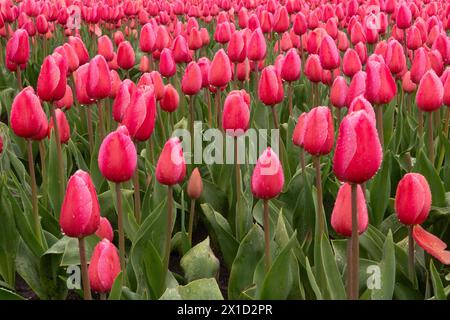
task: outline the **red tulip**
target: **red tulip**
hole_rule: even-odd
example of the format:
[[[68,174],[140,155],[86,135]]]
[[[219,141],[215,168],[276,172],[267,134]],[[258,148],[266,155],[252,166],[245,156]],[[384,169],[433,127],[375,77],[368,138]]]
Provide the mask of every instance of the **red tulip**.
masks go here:
[[[127,41],[122,41],[118,47],[117,54],[117,62],[120,68],[127,70],[133,68],[133,67],[135,63],[135,53],[133,48],[129,42]]]
[[[112,109],[113,117],[116,122],[121,122],[124,114],[131,101],[131,97],[132,97],[136,89],[136,85],[130,79],[125,79],[120,86],[117,94],[113,103]]]
[[[442,83],[440,79],[433,70],[428,70],[422,78],[420,82],[417,90],[416,99],[416,103],[419,109],[425,112],[432,112],[440,108],[443,102],[444,89]]]
[[[396,17],[396,26],[400,29],[406,29],[410,27],[411,26],[412,14],[410,9],[407,3],[403,2],[400,6],[397,12]]]
[[[332,116],[329,108],[320,106],[312,109],[308,112],[303,124],[304,128],[303,137],[303,148],[309,153],[313,155],[324,155],[329,153],[333,147],[334,139],[334,129]]]
[[[28,34],[24,29],[17,29],[12,36],[8,41],[6,52],[7,59],[12,62],[19,65],[28,63],[30,51],[29,45],[29,41]]]
[[[112,242],[114,237],[114,232],[110,223],[108,219],[104,217],[100,217],[100,221],[99,226],[96,232],[94,233],[101,239],[107,239]]]
[[[397,87],[395,82],[389,69],[386,64],[373,60],[368,62],[366,69],[367,76],[366,79],[366,90],[365,94],[368,101],[372,103],[377,105],[388,104],[395,96],[397,92]]]
[[[127,128],[124,126],[120,126],[117,130],[110,133],[105,137],[100,147],[98,157],[98,165],[101,173],[107,180],[115,182],[124,182],[130,180],[134,173],[137,165],[137,154],[136,149],[129,135]]]
[[[339,76],[335,78],[331,87],[330,94],[330,101],[332,105],[338,108],[342,108],[346,106],[346,101],[348,90],[348,86],[346,81],[344,77],[340,76]]]
[[[63,98],[57,101],[56,100],[55,106],[58,108],[64,108],[65,110],[69,110],[71,107],[73,103],[73,93],[71,87],[68,85],[66,85],[66,88],[65,93]]]
[[[154,129],[156,118],[156,102],[154,90],[153,86],[147,86],[145,87],[138,87],[133,94],[129,105],[126,109],[123,117],[122,124],[127,127],[130,135],[134,140],[145,141],[149,139]]]
[[[401,223],[408,225],[420,224],[424,222],[428,216],[431,207],[432,197],[429,185],[425,177],[417,173],[407,173],[400,181],[397,187],[395,199],[395,207],[396,213]]]
[[[315,54],[311,54],[313,55],[309,55],[307,59],[305,64],[305,68],[304,72],[306,77],[312,82],[317,83],[321,81],[322,80],[322,76],[323,70],[321,65],[319,56]]]
[[[283,80],[290,82],[296,81],[300,79],[301,73],[301,60],[298,54],[296,49],[292,48],[287,52],[282,64],[281,71],[281,76]]]
[[[190,62],[186,68],[181,83],[181,88],[184,94],[187,95],[194,95],[198,93],[201,89],[202,85],[202,77],[201,70],[197,63],[195,62]]]
[[[319,51],[320,62],[323,69],[328,70],[332,70],[338,68],[340,64],[340,57],[338,49],[337,49],[335,41],[327,34],[322,40]]]
[[[432,49],[435,50],[439,51],[441,55],[443,60],[446,65],[450,64],[450,40],[446,34],[442,33],[438,35],[433,43]]]
[[[110,70],[111,88],[111,89],[109,97],[111,98],[115,98],[122,82],[119,75],[116,70]]]
[[[308,114],[305,112],[298,117],[297,123],[294,129],[292,140],[294,144],[302,148],[304,147],[304,136],[306,119]]]
[[[427,54],[424,48],[422,47],[415,51],[415,52],[414,56],[410,70],[411,75],[411,79],[414,83],[419,84],[420,81],[424,74],[431,68],[429,59]]]
[[[164,146],[157,163],[155,176],[158,182],[165,185],[172,185],[180,183],[185,177],[186,173],[186,166],[182,148],[180,140],[176,137],[175,137],[168,140]]]
[[[86,91],[89,97],[94,100],[100,100],[105,98],[109,96],[111,90],[111,86],[110,71],[107,63],[105,59],[102,55],[97,55],[90,61],[87,76]]]
[[[81,38],[71,36],[70,38],[69,36],[69,43],[74,49],[79,59],[79,64],[82,65],[88,62],[89,60],[89,54]]]
[[[399,73],[405,68],[406,64],[406,58],[403,50],[403,46],[396,40],[392,40],[388,42],[385,59],[386,63],[390,70],[393,74],[397,74]]]
[[[409,28],[408,28],[406,36],[406,44],[407,48],[411,50],[415,50],[419,49],[422,45],[422,40],[420,30],[414,25]]]
[[[364,111],[358,111],[345,116],[340,126],[333,162],[333,170],[338,179],[345,182],[360,184],[369,180],[375,175],[381,165],[382,157],[382,150],[375,124],[368,114]]]
[[[196,167],[192,172],[192,173],[189,179],[187,189],[187,193],[190,199],[199,199],[203,191],[203,184],[201,176],[199,171]]]
[[[93,234],[98,228],[100,221],[100,209],[96,191],[91,179],[88,173],[78,169],[69,179],[64,199],[62,204],[60,218],[60,225],[63,232],[68,236],[81,238]]]
[[[63,144],[67,143],[70,138],[70,127],[64,112],[59,109],[56,109],[55,112],[56,117],[58,126],[60,140],[61,144]],[[54,125],[53,122],[54,121],[53,116],[50,120],[50,123],[48,127],[48,137],[50,138],[51,134],[51,130],[52,130]]]
[[[295,16],[294,22],[293,23],[293,27],[294,31],[296,34],[301,36],[302,35],[307,32],[307,22],[305,16],[302,12],[298,12]]]
[[[260,199],[270,199],[279,195],[283,189],[284,181],[284,175],[282,166],[275,152],[269,147],[268,147],[258,159],[251,178],[251,189],[254,196]]]
[[[284,93],[282,81],[280,76],[276,72],[274,66],[269,66],[264,68],[261,74],[261,77],[259,81],[258,88],[258,94],[259,98],[265,105],[272,106],[277,104],[281,102],[284,97]]]
[[[141,30],[139,42],[140,49],[142,52],[149,53],[153,52],[155,48],[156,39],[156,35],[152,26],[151,23],[146,23],[142,28]]]
[[[87,87],[86,83],[87,83],[89,64],[87,63],[78,68],[74,74],[76,94],[77,99],[80,104],[84,105],[88,105],[93,103],[94,101],[87,93]]]
[[[234,135],[239,135],[243,133],[247,130],[249,126],[250,114],[250,97],[246,91],[244,90],[239,91],[235,90],[230,92],[225,100],[224,107],[222,114],[222,126],[225,132],[230,133],[226,130],[235,131],[239,130],[242,132],[234,132]]]
[[[39,98],[36,96],[32,87],[25,87],[14,99],[11,107],[10,118],[10,122],[11,128],[16,135],[26,139],[35,139],[39,140],[44,138],[46,136],[48,125],[47,119],[45,113],[42,108]]]
[[[173,43],[173,47],[172,51],[175,63],[187,63],[191,61],[192,60],[189,49],[188,44],[184,36],[180,35],[178,35],[175,39]]]
[[[407,93],[412,93],[416,91],[417,87],[417,86],[411,79],[411,75],[410,71],[406,71],[402,78],[402,89]]]
[[[348,114],[362,110],[366,112],[369,117],[373,120],[374,125],[376,125],[376,117],[375,112],[372,105],[371,106],[370,102],[365,99],[363,95],[359,95],[361,96],[358,96],[354,99],[353,100],[348,109]]]
[[[44,101],[52,101],[59,100],[64,97],[67,81],[67,65],[65,62],[64,57],[57,53],[53,53],[55,54],[50,55],[45,58],[43,63],[38,77],[37,86],[37,93],[40,98]]]
[[[80,65],[80,61],[78,56],[75,50],[70,44],[66,43],[62,46],[62,47],[64,54],[62,53],[60,54],[64,55],[68,65],[68,68],[70,72],[74,72],[79,66]]]
[[[111,61],[114,57],[114,50],[112,42],[108,36],[106,35],[102,35],[104,36],[99,37],[97,41],[98,43],[98,54],[103,56],[106,60],[107,61]]]
[[[229,58],[231,62],[236,63],[244,61],[246,57],[247,53],[246,42],[243,32],[239,31],[235,31],[232,35],[228,45],[227,52]]]
[[[121,269],[119,255],[116,247],[107,239],[102,239],[95,247],[93,251],[91,261],[88,269],[90,285],[95,292],[104,293],[111,291],[113,285],[116,277],[120,273]]]
[[[218,88],[224,87],[228,84],[232,77],[232,72],[229,59],[224,50],[220,49],[221,50],[217,51],[210,65],[209,69],[208,78],[209,84]]]
[[[346,105],[349,106],[356,97],[362,94],[365,94],[366,88],[366,80],[367,74],[363,71],[358,71],[353,77],[349,86],[348,93],[347,91]]]
[[[203,45],[203,43],[202,36],[200,30],[197,30],[199,29],[195,27],[193,28],[192,28],[189,34],[188,42],[188,46],[190,50],[196,50],[200,49]]]
[[[259,61],[264,59],[266,55],[267,45],[266,46],[266,41],[262,32],[260,28],[258,28],[253,31],[251,36],[247,45],[247,58],[253,61]]]
[[[173,55],[171,50],[167,48],[164,48],[161,53],[160,60],[159,68],[161,75],[168,78],[172,76],[176,73],[176,64],[174,60]]]
[[[178,108],[179,102],[179,98],[178,91],[170,84],[169,84],[165,86],[163,98],[160,101],[160,105],[161,109],[167,112],[174,112]]]
[[[350,237],[352,234],[352,215],[351,192],[351,185],[345,182],[339,189],[332,213],[331,218],[331,224],[334,230],[339,234],[346,237]],[[357,185],[357,202],[358,224],[358,233],[361,234],[368,228],[368,214],[365,196],[360,185]]]
[[[344,55],[342,67],[343,73],[349,77],[353,77],[353,75],[362,70],[362,65],[359,56],[355,50],[353,49],[347,49],[347,50]]]
[[[47,20],[45,16],[41,14],[36,18],[36,28],[39,34],[44,35],[47,33],[49,29],[49,25]]]

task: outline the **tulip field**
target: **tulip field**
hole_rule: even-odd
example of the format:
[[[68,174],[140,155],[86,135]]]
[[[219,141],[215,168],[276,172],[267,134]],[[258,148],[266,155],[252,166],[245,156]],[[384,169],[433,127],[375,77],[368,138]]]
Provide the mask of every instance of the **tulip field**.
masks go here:
[[[443,0],[0,0],[0,299],[27,300],[346,300],[446,300],[450,293],[450,145],[450,1]]]

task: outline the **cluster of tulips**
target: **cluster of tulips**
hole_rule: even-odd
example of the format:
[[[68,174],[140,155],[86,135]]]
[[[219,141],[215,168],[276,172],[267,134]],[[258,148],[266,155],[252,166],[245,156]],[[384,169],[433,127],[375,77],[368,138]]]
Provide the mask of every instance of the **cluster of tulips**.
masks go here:
[[[50,248],[54,238],[77,238],[84,299],[92,299],[91,290],[106,297],[121,274],[120,286],[134,288],[136,264],[131,257],[136,243],[157,219],[148,212],[151,202],[163,201],[163,240],[142,255],[160,254],[161,271],[148,281],[161,287],[151,298],[159,298],[171,288],[175,230],[180,224],[189,249],[195,250],[195,231],[207,218],[197,216],[211,197],[204,192],[226,194],[227,213],[212,205],[216,214],[211,234],[215,233],[217,253],[229,246],[245,245],[255,223],[264,231],[261,258],[266,278],[283,269],[277,261],[282,241],[275,238],[280,230],[272,211],[288,201],[283,196],[295,182],[302,184],[302,194],[293,194],[302,202],[312,195],[314,205],[301,215],[313,217],[314,228],[305,234],[297,233],[296,249],[309,254],[302,244],[314,237],[314,271],[318,280],[326,268],[320,265],[321,239],[346,239],[345,288],[348,299],[360,298],[360,237],[369,229],[371,213],[373,185],[387,153],[403,159],[396,181],[388,175],[377,187],[395,181],[396,190],[392,209],[407,231],[408,274],[411,285],[417,289],[417,245],[444,265],[450,264],[450,253],[445,242],[422,227],[435,203],[434,184],[442,184],[449,161],[448,136],[450,117],[450,5],[446,0],[302,0],[172,0],[106,0],[96,1],[60,0],[0,1],[0,57],[14,93],[12,103],[0,102],[8,116],[3,120],[12,131],[2,131],[1,147],[4,158],[26,150],[31,201],[32,232],[40,248]],[[235,142],[251,128],[280,130],[277,145],[261,150],[255,166],[240,165],[237,146],[234,153],[234,175],[218,175],[207,165],[187,163],[182,141],[171,133],[178,128],[186,128],[194,138],[195,121],[220,130]],[[104,215],[99,193],[107,193],[117,215],[111,221]],[[242,292],[256,283],[255,264],[249,279],[238,285]],[[43,209],[59,222],[60,230],[49,229]],[[190,200],[188,227],[184,227],[184,193]],[[405,133],[393,134],[394,128],[405,128],[405,121],[413,137],[404,138]],[[86,239],[93,234],[99,239],[93,249],[86,246]],[[382,220],[388,210],[389,190],[383,201]],[[422,155],[427,169],[421,170],[414,166]],[[310,278],[309,258],[300,263]],[[294,231],[296,225],[291,219],[287,230]],[[45,195],[49,183],[56,187]],[[229,165],[213,164],[218,170]],[[298,206],[290,214],[296,218]],[[182,222],[176,219],[182,213]]]

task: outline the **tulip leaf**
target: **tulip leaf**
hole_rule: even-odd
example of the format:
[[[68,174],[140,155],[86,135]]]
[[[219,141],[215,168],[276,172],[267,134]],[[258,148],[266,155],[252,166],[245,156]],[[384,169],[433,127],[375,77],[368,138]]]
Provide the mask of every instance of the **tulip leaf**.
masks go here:
[[[188,282],[199,279],[206,278],[211,278],[216,277],[220,266],[219,261],[215,256],[211,249],[209,245],[209,236],[206,239],[193,247],[183,256],[180,262],[180,265],[184,272],[186,278]]]
[[[384,244],[383,251],[383,257],[379,265],[380,269],[380,273],[379,276],[381,277],[380,282],[381,288],[374,288],[371,295],[373,300],[388,300],[392,299],[395,287],[396,275],[396,263],[394,245],[392,233],[393,232],[389,231]]]
[[[321,261],[323,265],[323,270],[325,275],[325,280],[328,290],[331,299],[337,299],[342,300],[346,298],[346,293],[345,289],[340,272],[339,272],[333,252],[327,236],[324,233],[321,238],[320,247],[321,245]]]
[[[384,156],[381,168],[374,178],[371,184],[370,191],[370,206],[372,210],[369,212],[371,213],[370,220],[371,224],[378,227],[383,220],[385,212],[387,208],[391,189],[390,180],[391,155],[390,151],[387,151]]]
[[[191,282],[184,286],[179,286],[172,288],[167,289],[160,299],[163,300],[223,300],[223,296],[215,279],[213,277],[208,279],[199,279]]]
[[[60,191],[66,189],[66,186],[61,184],[59,180],[58,168],[57,149],[55,138],[55,133],[53,129],[49,142],[49,152],[47,169],[48,181],[48,192],[47,192],[55,217],[59,218],[64,194]]]
[[[434,265],[433,260],[430,260],[430,269],[431,277],[434,293],[434,297],[438,300],[446,300],[447,298],[442,282],[438,273]]]
[[[115,279],[109,295],[108,300],[120,300],[122,291],[123,279],[123,275],[122,270],[116,277]]]
[[[26,300],[25,298],[7,289],[3,288],[0,287],[0,300]]]

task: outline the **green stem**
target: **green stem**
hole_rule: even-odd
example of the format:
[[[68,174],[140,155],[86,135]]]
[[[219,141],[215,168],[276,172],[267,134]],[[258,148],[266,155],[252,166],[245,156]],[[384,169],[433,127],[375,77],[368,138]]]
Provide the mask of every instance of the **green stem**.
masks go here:
[[[358,225],[357,202],[357,184],[351,184],[352,224],[351,247],[350,263],[351,267],[348,274],[351,285],[348,292],[348,296],[349,300],[358,300],[359,296],[359,238]]]
[[[234,142],[235,169],[236,189],[236,214],[235,218],[236,228],[236,234],[238,239],[242,239],[244,235],[244,231],[241,224],[243,221],[242,217],[241,202],[240,197],[241,199],[241,193],[240,170],[240,166],[238,160],[238,144],[237,137],[235,137]]]
[[[57,149],[57,154],[58,176],[58,180],[60,187],[58,188],[60,193],[60,199],[63,199],[64,195],[65,186],[64,175],[64,167],[60,137],[59,127],[57,119],[55,110],[55,106],[51,103],[51,111],[53,120],[53,124],[55,133],[54,138],[55,136],[55,142]]]
[[[136,221],[139,225],[140,224],[141,218],[141,208],[140,191],[139,174],[139,170],[138,165],[133,175],[134,198],[134,210]],[[137,146],[137,142],[136,145],[136,150],[138,150]]]
[[[270,269],[271,262],[270,251],[270,232],[269,211],[269,204],[267,199],[264,199],[264,210],[263,223],[265,239],[265,266],[266,274]]]
[[[428,148],[429,158],[431,162],[433,165],[434,167],[434,148],[433,129],[433,114],[431,111],[428,115]]]
[[[383,106],[381,105],[376,105],[376,124],[380,142],[382,147],[384,146],[384,139],[383,120]]]
[[[35,170],[33,154],[32,145],[32,140],[28,138],[27,142],[28,156],[29,172],[31,180],[32,202],[33,216],[35,227],[35,232],[38,239],[42,245],[42,238],[41,231],[40,218],[38,208],[37,187],[36,183]]]
[[[122,200],[122,196],[120,183],[116,183],[115,186],[116,197],[117,205],[118,223],[119,243],[119,253],[121,266],[122,270],[125,270],[125,241],[123,225],[123,217]]]
[[[293,89],[292,82],[289,82],[288,87],[288,91],[289,115],[292,116],[293,116]]]
[[[101,100],[97,100],[98,117],[99,123],[98,122],[99,132],[99,137],[102,141],[105,136],[105,131],[103,121],[104,123],[102,105]]]
[[[165,251],[164,258],[163,262],[165,267],[163,271],[163,275],[161,280],[165,283],[167,275],[169,271],[169,266],[171,246],[172,231],[173,221],[173,188],[170,184],[168,187],[167,202],[167,224],[165,244]]]
[[[415,273],[415,251],[414,246],[413,229],[414,225],[412,225],[408,227],[408,253],[409,251],[408,258],[408,266],[409,276],[412,283],[414,283]]]
[[[83,288],[84,296],[84,300],[92,300],[92,299],[89,280],[88,273],[88,269],[87,265],[86,254],[84,238],[78,238],[79,242],[79,248],[80,260],[82,276]]]
[[[323,193],[322,188],[321,173],[320,156],[314,156],[313,159],[314,164],[316,171],[316,180],[317,198],[317,202],[318,208],[317,213],[318,231],[321,236],[324,232],[324,220],[323,199]]]
[[[190,246],[192,246],[192,242],[193,226],[195,210],[195,204],[196,200],[195,199],[191,199],[191,203],[189,220],[188,231],[188,238]]]
[[[87,118],[87,122],[88,138],[90,150],[91,156],[94,150],[94,139],[93,130],[92,113],[91,108],[88,106],[86,106]]]

